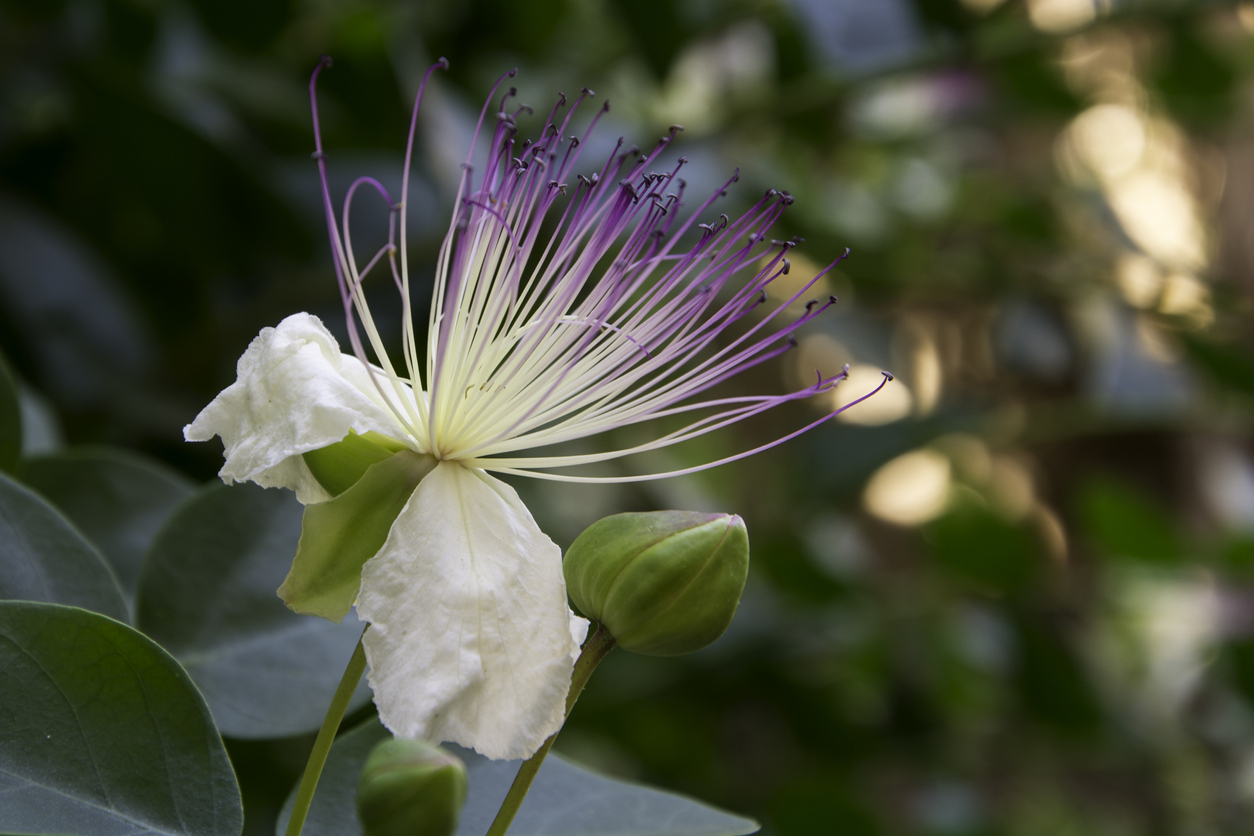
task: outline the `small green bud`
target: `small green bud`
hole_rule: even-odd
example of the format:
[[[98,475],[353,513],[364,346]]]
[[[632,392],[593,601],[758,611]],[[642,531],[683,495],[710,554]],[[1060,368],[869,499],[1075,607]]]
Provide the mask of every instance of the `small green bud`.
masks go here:
[[[447,751],[424,740],[393,739],[384,741],[373,749],[363,768],[357,796],[358,813],[366,836],[450,836],[454,833],[467,793],[466,768],[461,760]]]
[[[747,531],[740,516],[673,511],[616,514],[594,523],[577,538],[564,557],[563,568],[570,597],[583,614],[600,622],[625,650],[646,655],[671,656],[693,652],[710,644],[726,630],[737,608],[747,577],[749,554]]]
[[[304,453],[303,458],[316,480],[333,496],[338,496],[357,482],[370,466],[389,457],[395,453],[410,448],[401,441],[370,431],[360,435],[351,430],[343,440],[326,447]]]

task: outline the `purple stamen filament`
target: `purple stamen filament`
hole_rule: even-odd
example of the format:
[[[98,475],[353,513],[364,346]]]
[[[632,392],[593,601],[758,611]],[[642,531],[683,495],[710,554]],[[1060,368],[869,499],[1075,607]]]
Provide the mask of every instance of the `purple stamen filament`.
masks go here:
[[[425,361],[421,363],[412,318],[406,228],[408,190],[418,110],[428,81],[443,59],[424,74],[411,117],[399,203],[374,178],[360,177],[347,190],[338,227],[329,191],[315,93],[317,77],[330,62],[323,58],[310,79],[316,150],[332,253],[354,353],[416,450],[486,470],[568,481],[636,481],[704,470],[781,444],[862,401],[887,383],[800,429],[744,453],[687,469],[648,476],[586,477],[549,473],[544,470],[593,463],[681,443],[793,401],[828,392],[848,376],[846,371],[789,394],[694,400],[695,396],[792,348],[795,332],[836,302],[835,297],[810,301],[798,317],[779,319],[847,255],[848,251],[778,306],[762,315],[767,285],[791,270],[786,254],[796,241],[772,241],[767,234],[793,197],[771,190],[739,218],[697,223],[738,177],[738,172],[681,221],[683,157],[668,171],[645,171],[682,128],[674,125],[649,154],[621,150],[623,140],[591,175],[575,171],[586,140],[609,105],[600,108],[581,137],[568,132],[573,115],[592,94],[585,88],[558,123],[564,95],[549,114],[537,139],[516,145],[517,118],[530,107],[505,108],[513,88],[489,111],[497,89],[513,71],[499,78],[482,109],[459,183],[455,211],[438,253]],[[509,458],[507,453],[564,442],[653,419],[706,410],[711,413],[647,443],[623,449],[579,455]],[[385,257],[402,301],[405,375],[393,366],[372,318],[362,282]],[[350,236],[351,202],[362,185],[372,188],[390,208],[388,240],[359,271]],[[483,172],[476,178],[469,163],[491,112],[496,113]],[[721,339],[753,311],[755,320],[731,340]],[[557,227],[542,241],[542,224],[555,215]],[[697,243],[680,251],[680,240],[699,232]]]

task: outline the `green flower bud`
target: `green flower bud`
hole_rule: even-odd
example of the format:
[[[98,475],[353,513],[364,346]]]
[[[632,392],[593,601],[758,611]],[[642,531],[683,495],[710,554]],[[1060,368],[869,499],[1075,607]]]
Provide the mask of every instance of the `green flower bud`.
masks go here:
[[[601,622],[623,649],[647,655],[670,656],[693,652],[710,644],[726,630],[738,605],[746,581],[749,558],[748,536],[742,519],[734,515],[673,511],[616,514],[594,523],[577,538],[564,557],[563,566],[569,594],[577,607],[587,616]]]
[[[303,458],[316,480],[333,496],[338,496],[357,482],[370,466],[389,457],[395,453],[410,448],[402,442],[372,431],[360,435],[350,430],[349,434],[341,441],[322,448],[304,453]]]
[[[363,768],[357,796],[358,813],[366,836],[450,836],[456,831],[458,819],[466,798],[467,782],[465,766],[461,760],[447,751],[424,740],[393,739],[382,742],[373,749]]]

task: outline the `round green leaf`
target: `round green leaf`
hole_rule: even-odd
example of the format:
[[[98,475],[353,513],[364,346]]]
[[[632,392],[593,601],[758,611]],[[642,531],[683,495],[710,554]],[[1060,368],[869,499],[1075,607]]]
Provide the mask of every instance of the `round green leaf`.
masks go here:
[[[244,485],[229,487],[214,484],[198,492],[172,515],[153,543],[141,575],[136,607],[138,625],[180,660],[201,689],[223,734],[235,738],[265,738],[291,736],[318,728],[363,628],[353,616],[339,624],[292,613],[276,595],[295,553],[301,529],[302,507],[289,492]],[[369,697],[368,687],[362,684],[350,708],[361,706]]]
[[[146,834],[178,834],[182,836],[238,836],[243,815],[234,773],[206,706],[182,668],[156,644],[126,625],[80,609],[50,604],[0,601],[0,809],[0,831],[7,833],[100,836],[142,836]]]
[[[743,836],[759,831],[758,823],[682,796],[602,776],[550,752],[508,832],[512,836]],[[363,830],[356,816],[355,793],[364,763],[375,744],[391,735],[375,718],[338,737],[331,750],[303,830],[303,836],[361,836]],[[446,748],[464,761],[468,770],[469,789],[456,836],[478,836],[488,830],[522,761],[492,761],[466,749],[446,744]],[[295,797],[295,789],[285,804],[276,827],[276,836],[284,836]]]
[[[0,599],[39,601],[83,607],[124,621],[128,620],[127,608],[115,576],[100,554],[51,506],[37,494],[0,473]]]
[[[191,481],[157,461],[121,450],[97,447],[70,450],[28,459],[21,467],[21,479],[55,504],[103,553],[116,572],[128,601],[134,597],[144,556],[162,524],[178,504],[190,496],[195,487]]]

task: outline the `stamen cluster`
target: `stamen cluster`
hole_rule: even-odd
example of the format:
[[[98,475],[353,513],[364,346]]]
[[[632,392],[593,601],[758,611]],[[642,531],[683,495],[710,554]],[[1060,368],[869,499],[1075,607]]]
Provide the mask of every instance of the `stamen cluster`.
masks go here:
[[[631,477],[591,477],[549,473],[545,470],[597,462],[678,444],[783,404],[827,392],[847,376],[847,370],[792,393],[697,400],[698,396],[741,372],[778,356],[794,345],[793,334],[837,301],[834,296],[810,301],[797,317],[786,310],[808,294],[848,251],[778,306],[745,320],[768,302],[767,286],[791,270],[787,254],[799,241],[770,239],[768,232],[793,199],[788,193],[770,190],[739,218],[700,222],[739,173],[682,219],[684,159],[653,169],[682,127],[676,126],[645,154],[619,140],[613,153],[588,175],[577,171],[582,151],[609,104],[600,107],[580,136],[568,133],[574,115],[594,94],[586,88],[563,114],[567,99],[561,95],[536,139],[518,140],[517,119],[529,107],[509,104],[517,92],[511,87],[491,109],[500,78],[479,116],[476,139],[491,125],[486,164],[477,178],[468,156],[459,182],[455,211],[440,248],[424,353],[420,353],[412,318],[405,215],[418,107],[433,70],[448,65],[442,59],[423,78],[411,122],[399,203],[374,178],[359,178],[348,189],[338,226],[329,193],[320,134],[316,146],[336,266],[354,353],[371,371],[378,391],[418,451],[485,470],[569,481],[631,481],[703,470],[775,446],[832,417],[838,409],[794,432],[747,452],[685,470]],[[578,439],[655,418],[700,414],[689,424],[642,445],[581,455],[518,457],[509,454]],[[395,370],[376,329],[361,282],[385,257],[403,304],[404,375]],[[392,209],[388,243],[359,270],[348,229],[352,199],[363,184],[375,189]],[[316,80],[325,58],[309,85],[317,134]],[[357,325],[359,320],[378,366],[372,367]]]

